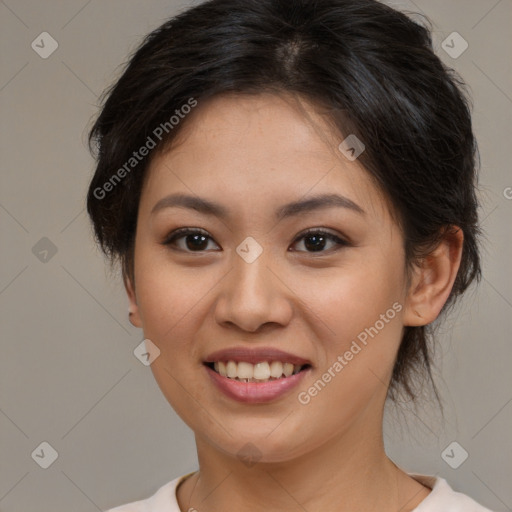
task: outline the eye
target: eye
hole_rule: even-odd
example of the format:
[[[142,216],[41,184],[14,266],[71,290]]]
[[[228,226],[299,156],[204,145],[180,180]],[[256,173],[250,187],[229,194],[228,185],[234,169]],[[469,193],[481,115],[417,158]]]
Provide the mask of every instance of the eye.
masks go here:
[[[332,252],[328,250],[324,250],[329,243],[340,246],[349,246],[349,243],[336,235],[323,229],[314,228],[302,233],[294,240],[294,244],[300,241],[304,240],[304,247],[306,247],[306,251],[298,251],[301,252]]]
[[[173,232],[165,238],[162,245],[174,246],[177,250],[181,250],[187,252],[203,252],[207,249],[209,241],[214,241],[207,232],[201,229],[186,228],[182,228]],[[296,237],[293,243],[294,245],[301,241],[304,243],[305,251],[301,250],[298,252],[329,252],[333,247],[327,247],[328,250],[324,250],[329,243],[335,246],[349,246],[350,244],[336,235],[320,228],[314,228],[302,233]],[[179,241],[185,241],[181,245]]]
[[[162,245],[177,246],[177,249],[187,252],[202,252],[207,248],[209,240],[213,241],[206,231],[200,229],[182,228],[173,232],[165,238]],[[184,239],[184,244],[177,244],[182,239]]]

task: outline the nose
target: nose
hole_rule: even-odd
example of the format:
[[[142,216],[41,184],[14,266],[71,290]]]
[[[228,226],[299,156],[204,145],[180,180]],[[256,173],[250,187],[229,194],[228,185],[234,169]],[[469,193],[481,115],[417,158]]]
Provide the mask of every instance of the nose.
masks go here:
[[[285,285],[285,280],[274,267],[266,256],[266,250],[254,261],[249,263],[235,253],[233,259],[233,269],[226,276],[220,285],[219,294],[215,307],[215,317],[217,324],[225,326],[234,326],[243,331],[254,333],[269,328],[270,324],[284,326],[289,323],[293,313],[292,301],[294,293]]]

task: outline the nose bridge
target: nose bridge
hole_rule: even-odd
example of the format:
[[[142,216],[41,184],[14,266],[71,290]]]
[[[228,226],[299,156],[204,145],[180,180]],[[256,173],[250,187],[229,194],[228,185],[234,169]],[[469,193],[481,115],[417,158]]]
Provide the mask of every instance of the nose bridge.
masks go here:
[[[280,288],[280,282],[271,270],[271,251],[264,248],[253,239],[246,239],[237,248],[233,256],[233,268],[229,276],[224,282],[220,299],[217,306],[216,316],[218,322],[230,322],[247,331],[256,331],[263,323],[274,322],[282,323],[287,321],[290,310],[287,300]]]
[[[231,292],[238,297],[239,301],[250,300],[254,306],[258,303],[262,306],[264,302],[271,300],[272,292],[271,288],[273,285],[271,277],[271,273],[268,267],[270,263],[269,250],[265,249],[253,239],[246,240],[237,247],[233,260],[234,270],[232,278],[232,287]]]

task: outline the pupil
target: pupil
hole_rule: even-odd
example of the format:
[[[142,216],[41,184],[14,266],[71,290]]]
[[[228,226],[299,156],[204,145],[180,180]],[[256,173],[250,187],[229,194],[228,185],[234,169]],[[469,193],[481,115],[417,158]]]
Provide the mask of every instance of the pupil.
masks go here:
[[[203,235],[197,234],[195,235],[191,235],[187,236],[187,248],[192,250],[196,249],[204,249],[207,245],[207,237]],[[192,237],[193,241],[194,240],[193,244],[188,243]]]
[[[321,235],[319,236],[315,235],[311,235],[307,237],[306,236],[306,242],[305,244],[308,249],[310,248],[314,251],[317,251],[322,250],[325,244],[325,238]],[[313,240],[317,241],[312,244],[307,244],[307,240]]]

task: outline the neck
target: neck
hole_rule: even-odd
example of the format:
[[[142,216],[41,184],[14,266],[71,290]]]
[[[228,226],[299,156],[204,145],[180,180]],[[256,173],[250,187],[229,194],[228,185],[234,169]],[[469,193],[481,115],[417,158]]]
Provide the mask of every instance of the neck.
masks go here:
[[[382,438],[381,422],[369,421],[363,417],[359,424],[301,455],[289,460],[278,462],[259,462],[250,466],[234,456],[223,453],[205,439],[196,436],[196,440],[200,470],[178,488],[178,501],[182,511],[194,509],[200,512],[212,512],[230,510],[249,510],[253,512],[267,512],[269,508],[286,512],[302,509],[313,512],[335,509],[340,512],[373,511],[412,511],[428,494],[429,490],[405,474],[386,456]],[[373,428],[377,424],[381,429]]]

